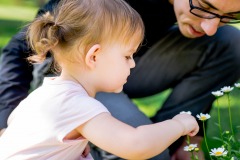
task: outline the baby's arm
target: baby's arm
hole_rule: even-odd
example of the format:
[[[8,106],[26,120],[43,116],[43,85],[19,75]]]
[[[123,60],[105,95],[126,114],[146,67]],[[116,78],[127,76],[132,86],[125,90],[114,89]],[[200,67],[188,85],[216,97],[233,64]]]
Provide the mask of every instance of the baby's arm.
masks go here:
[[[199,128],[195,118],[190,115],[186,114],[180,114],[174,117],[173,119],[154,124],[141,126],[136,128],[134,128],[116,119],[107,113],[102,113],[90,120],[76,129],[76,130],[94,144],[103,149],[107,151],[123,158],[130,159],[147,159],[156,155],[160,153],[164,150],[181,136],[186,135],[194,136],[198,131]]]

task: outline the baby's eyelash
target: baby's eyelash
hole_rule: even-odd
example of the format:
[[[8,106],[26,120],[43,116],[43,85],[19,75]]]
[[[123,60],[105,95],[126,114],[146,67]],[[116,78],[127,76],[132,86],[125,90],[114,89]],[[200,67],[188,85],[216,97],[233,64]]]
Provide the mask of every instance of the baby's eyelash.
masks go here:
[[[132,56],[127,56],[125,57],[127,60],[132,59]]]

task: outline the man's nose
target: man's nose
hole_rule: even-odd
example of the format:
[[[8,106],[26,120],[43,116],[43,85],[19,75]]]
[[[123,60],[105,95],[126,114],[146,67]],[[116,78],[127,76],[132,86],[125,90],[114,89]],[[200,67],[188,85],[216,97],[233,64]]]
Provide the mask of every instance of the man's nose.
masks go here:
[[[201,23],[201,26],[202,30],[207,34],[205,35],[211,36],[215,34],[218,28],[220,23],[220,19],[219,18],[215,18],[213,19],[203,19]]]

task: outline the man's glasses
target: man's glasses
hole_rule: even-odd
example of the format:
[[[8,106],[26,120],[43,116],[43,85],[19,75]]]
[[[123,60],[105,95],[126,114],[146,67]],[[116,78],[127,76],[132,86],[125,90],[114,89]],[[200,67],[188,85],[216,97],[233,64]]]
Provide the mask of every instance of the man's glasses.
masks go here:
[[[240,13],[238,13],[236,17],[232,16],[234,17],[228,16],[221,16],[217,14],[204,9],[197,6],[194,6],[192,2],[192,0],[189,0],[190,8],[190,12],[194,15],[198,17],[206,19],[210,19],[219,18],[220,20],[220,22],[225,23],[233,24],[234,23],[240,23]]]

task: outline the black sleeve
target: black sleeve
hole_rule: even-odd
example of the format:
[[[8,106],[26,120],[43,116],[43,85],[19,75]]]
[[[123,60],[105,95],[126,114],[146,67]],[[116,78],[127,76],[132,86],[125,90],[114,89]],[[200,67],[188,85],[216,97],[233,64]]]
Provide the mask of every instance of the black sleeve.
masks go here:
[[[27,62],[26,58],[32,53],[28,46],[26,42],[26,29],[27,28],[23,29],[14,36],[12,38],[6,47],[2,51],[0,62],[0,128],[7,128],[7,121],[8,117],[13,110],[20,102],[22,100],[27,96],[33,76],[32,77],[33,66]],[[58,2],[60,0],[50,0],[44,7],[39,10],[37,15],[40,15],[47,11],[52,11],[54,7]]]

